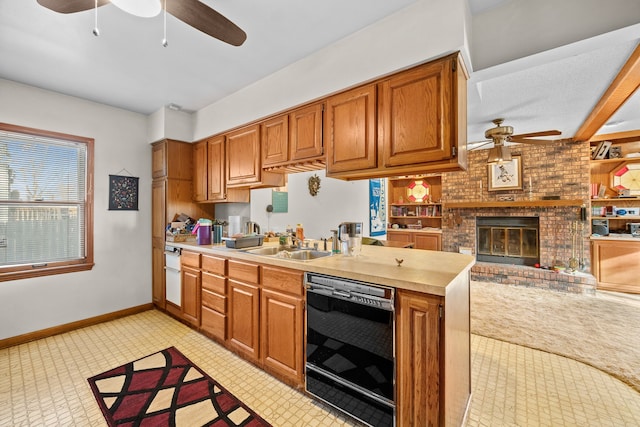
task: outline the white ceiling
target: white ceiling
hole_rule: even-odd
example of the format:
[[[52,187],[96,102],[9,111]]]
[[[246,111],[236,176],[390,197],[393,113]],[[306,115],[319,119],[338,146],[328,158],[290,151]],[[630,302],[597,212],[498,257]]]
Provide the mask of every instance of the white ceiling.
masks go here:
[[[172,102],[187,111],[196,111],[334,42],[415,2],[433,0],[202,0],[247,31],[247,41],[240,47],[229,46],[194,29],[169,15],[167,19],[169,47],[162,48],[162,15],[148,19],[131,16],[111,5],[99,7],[98,24],[101,36],[93,37],[94,11],[63,15],[43,8],[34,0],[0,0],[0,77],[149,115]],[[469,82],[469,141],[481,141],[493,118],[502,117],[520,133],[551,129],[560,129],[565,137],[573,136],[640,39],[640,3],[636,0],[492,0],[468,0],[473,17],[470,51],[474,69]],[[605,133],[629,129],[640,129],[640,99],[634,99],[622,108],[612,120],[623,124],[607,129]],[[606,3],[607,10],[580,11],[580,5]],[[531,18],[525,27],[517,11]],[[533,16],[527,8],[536,8],[541,16]],[[568,16],[580,18],[571,23]]]

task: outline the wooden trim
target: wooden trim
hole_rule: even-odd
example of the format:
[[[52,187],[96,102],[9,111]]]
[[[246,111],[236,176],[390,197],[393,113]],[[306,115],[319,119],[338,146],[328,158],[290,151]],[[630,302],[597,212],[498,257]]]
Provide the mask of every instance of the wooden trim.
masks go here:
[[[531,207],[544,207],[567,206],[580,206],[586,203],[581,199],[569,199],[567,200],[544,200],[522,201],[513,201],[501,202],[497,201],[479,202],[455,202],[451,203],[443,202],[443,209],[481,208]]]
[[[577,141],[585,141],[590,140],[607,121],[633,94],[640,85],[640,45],[639,43],[624,65],[604,94],[585,121],[578,130],[573,139]]]
[[[61,325],[0,340],[0,350],[6,348],[26,343],[32,341],[53,336],[89,326],[91,326],[131,315],[140,313],[154,308],[153,303],[149,303],[97,316],[90,318]]]
[[[598,142],[605,141],[612,141],[616,143],[634,142],[640,140],[640,130],[629,130],[631,131],[616,132],[618,133],[601,134],[593,136],[590,140],[591,145],[597,145]]]

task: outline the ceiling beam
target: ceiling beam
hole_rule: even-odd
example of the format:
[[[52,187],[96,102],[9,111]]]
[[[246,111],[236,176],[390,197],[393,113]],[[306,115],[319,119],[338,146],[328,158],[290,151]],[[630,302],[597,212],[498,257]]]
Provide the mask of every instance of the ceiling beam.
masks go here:
[[[631,142],[640,141],[640,130],[632,130],[626,131],[606,134],[600,134],[593,136],[589,141],[594,144],[601,141],[611,141],[615,140],[617,143],[624,142]]]
[[[607,90],[578,130],[573,139],[577,141],[586,141],[591,139],[610,118],[627,100],[635,91],[640,85],[640,43],[639,43]]]

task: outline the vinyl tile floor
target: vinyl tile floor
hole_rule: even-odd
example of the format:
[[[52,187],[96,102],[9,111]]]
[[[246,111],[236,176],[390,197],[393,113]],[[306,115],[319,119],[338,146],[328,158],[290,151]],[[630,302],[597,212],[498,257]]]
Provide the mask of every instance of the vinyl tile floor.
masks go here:
[[[276,427],[301,426],[356,426],[353,421],[283,384],[202,335],[158,311],[152,310],[135,315],[28,343],[0,350],[0,426],[106,426],[105,421],[88,385],[87,378],[170,346],[174,346],[247,405]],[[598,370],[566,358],[491,339],[472,335],[472,398],[467,426],[640,426],[640,395],[628,386]]]

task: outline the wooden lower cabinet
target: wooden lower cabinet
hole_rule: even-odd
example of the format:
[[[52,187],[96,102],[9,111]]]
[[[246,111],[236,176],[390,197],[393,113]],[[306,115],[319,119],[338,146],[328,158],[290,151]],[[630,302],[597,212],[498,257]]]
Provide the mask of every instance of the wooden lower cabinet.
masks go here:
[[[591,264],[592,272],[598,282],[597,287],[600,289],[621,292],[640,294],[640,239],[637,241],[614,239],[610,240],[593,240],[591,243]]]
[[[397,343],[396,367],[397,377],[397,426],[440,426],[440,307],[443,302],[441,297],[399,290],[397,290],[397,302],[398,310],[396,319]]]
[[[442,249],[442,239],[440,233],[434,233],[415,231],[405,231],[387,230],[387,240],[413,244],[413,248],[418,249],[441,251]]]
[[[263,266],[263,276],[260,311],[261,315],[261,358],[263,367],[295,387],[302,387],[304,383],[304,357],[303,352],[304,344],[304,307],[303,272],[268,266]]]
[[[166,302],[165,295],[165,272],[164,268],[165,264],[164,257],[164,240],[157,242],[154,237],[152,247],[152,301],[154,305],[160,309],[165,309]]]
[[[257,285],[252,285],[229,279],[228,281],[229,297],[229,313],[227,329],[228,342],[228,346],[256,363],[259,359],[259,331],[260,309],[259,289]]]
[[[195,327],[200,327],[200,300],[201,274],[200,270],[193,268],[183,266],[181,271],[182,287],[182,315],[183,319]]]

